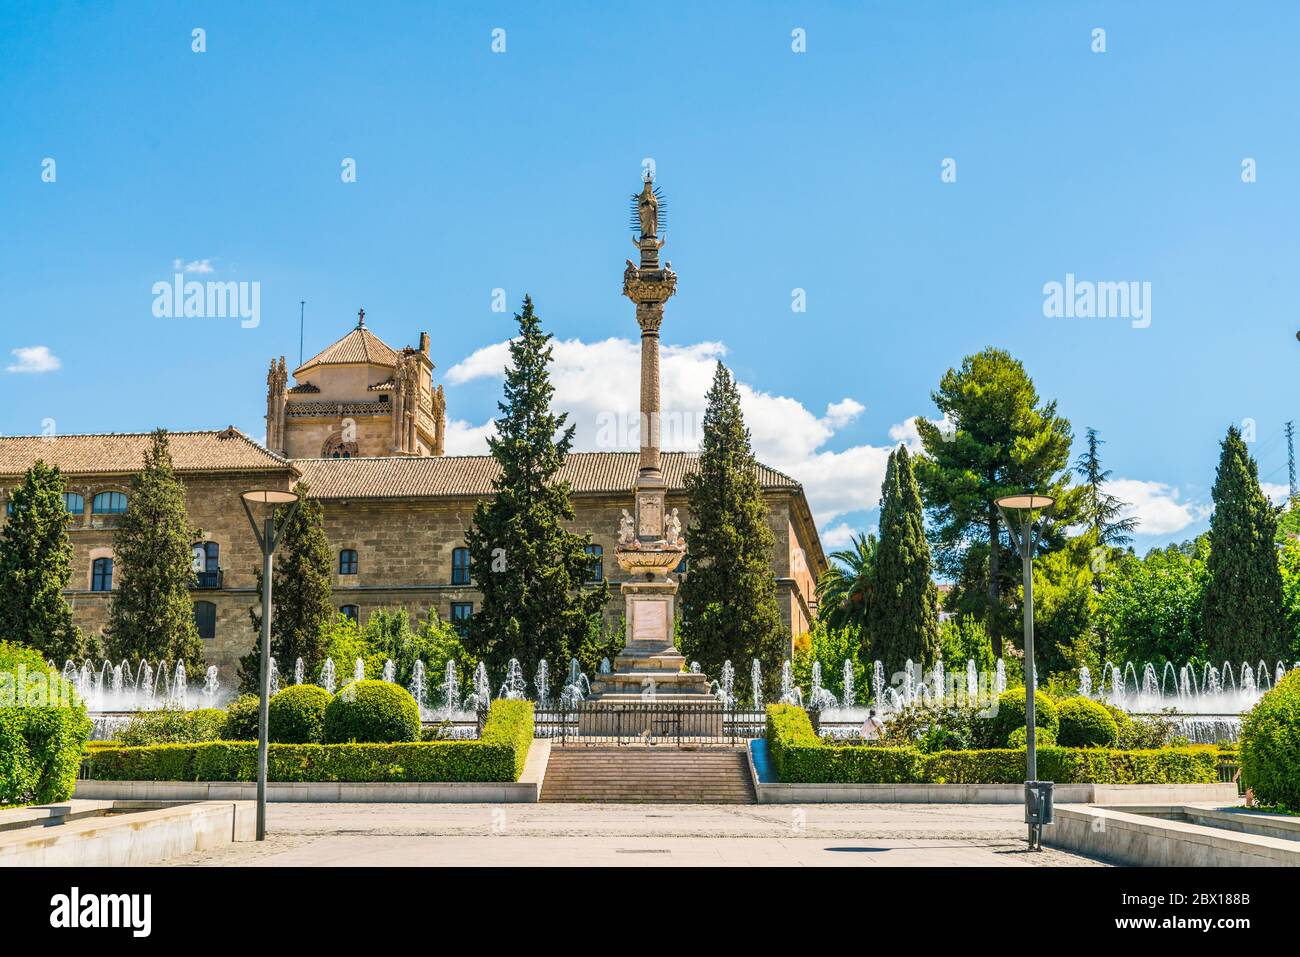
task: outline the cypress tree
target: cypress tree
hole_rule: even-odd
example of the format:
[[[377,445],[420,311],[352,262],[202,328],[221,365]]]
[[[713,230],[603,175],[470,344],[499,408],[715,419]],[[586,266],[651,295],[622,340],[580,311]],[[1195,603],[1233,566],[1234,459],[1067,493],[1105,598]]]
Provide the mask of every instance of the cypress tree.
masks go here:
[[[789,641],[780,617],[770,559],[776,541],[767,521],[768,514],[741,409],[739,391],[726,368],[719,362],[708,394],[698,469],[685,479],[691,521],[685,535],[691,564],[680,589],[683,622],[678,647],[687,658],[699,661],[705,673],[718,674],[725,659],[732,660],[738,684],[748,684],[750,660],[760,660],[767,698],[779,684],[779,674]]]
[[[298,657],[303,658],[305,674],[316,675],[325,658],[324,627],[335,617],[332,602],[332,553],[322,525],[323,510],[320,502],[308,497],[308,486],[298,482],[294,490],[302,500],[294,519],[283,531],[275,558],[272,594],[271,653],[282,675],[292,675]],[[260,654],[262,571],[259,565],[256,571],[258,606],[249,610],[255,637],[251,652],[240,659],[239,676],[241,690],[256,694],[260,680]],[[276,509],[276,523],[283,520],[285,506]]]
[[[1263,658],[1270,666],[1289,653],[1289,630],[1284,611],[1281,577],[1274,542],[1276,531],[1276,511],[1263,494],[1258,482],[1257,465],[1249,455],[1239,430],[1231,426],[1221,445],[1222,452],[1212,492],[1214,507],[1210,530],[1210,549],[1207,565],[1208,579],[1204,596],[1204,629],[1211,659],[1254,664]]]
[[[590,537],[570,532],[564,524],[575,519],[569,484],[556,480],[575,433],[565,414],[554,415],[549,408],[554,391],[547,368],[552,356],[551,335],[543,332],[530,297],[525,297],[522,313],[514,315],[520,331],[510,345],[511,365],[505,370],[505,397],[488,446],[500,467],[491,498],[478,503],[466,540],[470,555],[470,574],[483,599],[469,622],[465,644],[471,653],[499,671],[511,657],[518,658],[528,675],[541,657],[560,669],[575,657],[588,673],[594,673],[607,648],[591,638],[608,596],[608,583],[588,584],[592,558],[585,552]]]
[[[11,508],[0,541],[0,639],[29,645],[60,667],[66,660],[85,656],[89,645],[74,623],[71,609],[62,593],[70,583],[73,552],[67,532],[71,520],[63,500],[65,484],[59,469],[38,460],[25,474],[22,483],[15,488],[10,499]]]
[[[866,625],[872,658],[881,660],[888,675],[900,671],[907,660],[928,665],[933,662],[938,647],[937,588],[931,577],[931,556],[925,535],[922,500],[906,447],[900,446],[889,457],[881,506],[879,543],[872,571],[871,599],[866,608]]]
[[[195,581],[190,548],[197,533],[188,520],[184,488],[175,475],[166,430],[155,430],[150,447],[146,452],[143,471],[133,478],[126,511],[114,537],[114,588],[108,627],[108,652],[112,659],[183,661],[191,674],[203,668],[204,661],[202,644],[195,625],[190,590]]]

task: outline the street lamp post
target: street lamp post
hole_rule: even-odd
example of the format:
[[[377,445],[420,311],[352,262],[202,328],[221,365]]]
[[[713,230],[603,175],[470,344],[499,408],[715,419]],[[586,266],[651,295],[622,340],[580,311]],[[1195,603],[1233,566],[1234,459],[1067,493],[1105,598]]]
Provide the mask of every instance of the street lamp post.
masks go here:
[[[256,831],[256,841],[265,840],[266,790],[268,767],[268,726],[270,679],[270,641],[272,610],[273,554],[284,530],[294,518],[300,503],[300,496],[290,491],[259,489],[241,493],[241,501],[263,556],[262,595],[262,616],[260,642],[260,683]],[[276,506],[291,506],[277,527],[275,519]],[[264,513],[261,529],[253,511],[255,505],[261,507]]]
[[[1039,539],[1032,526],[1035,510],[1050,508],[1055,503],[1052,497],[1028,493],[1000,497],[996,503],[1022,562],[1024,601],[1024,659],[1026,742],[1026,815],[1029,848],[1041,850],[1042,825],[1051,823],[1052,782],[1041,782],[1037,780],[1035,723],[1035,675],[1034,652],[1032,559]],[[1007,515],[1007,509],[1015,510],[1021,519],[1014,524]]]

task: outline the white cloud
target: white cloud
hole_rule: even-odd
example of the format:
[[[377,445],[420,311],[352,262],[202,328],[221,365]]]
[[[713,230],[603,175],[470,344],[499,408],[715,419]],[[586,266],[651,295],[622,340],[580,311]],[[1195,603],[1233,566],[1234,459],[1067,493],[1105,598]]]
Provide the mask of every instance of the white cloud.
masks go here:
[[[858,530],[845,523],[840,523],[821,530],[820,537],[823,549],[828,552],[846,549],[850,546],[854,537],[858,534]]]
[[[1124,512],[1124,517],[1136,517],[1139,522],[1137,533],[1145,535],[1167,535],[1181,531],[1190,525],[1208,518],[1212,508],[1206,504],[1181,500],[1181,492],[1176,487],[1160,482],[1131,479],[1116,479],[1107,483],[1105,490],[1130,506]]]
[[[6,371],[10,373],[43,373],[55,371],[61,368],[61,361],[45,346],[39,345],[35,346],[14,348],[11,352],[16,359],[14,363],[6,367]]]
[[[838,452],[823,449],[836,432],[853,421],[866,409],[861,403],[847,397],[826,407],[826,415],[819,417],[794,398],[769,394],[740,381],[741,404],[758,459],[802,482],[817,523],[828,523],[846,513],[877,508],[889,446],[856,445]],[[619,338],[588,343],[577,340],[554,340],[551,381],[555,388],[554,408],[569,412],[569,423],[576,427],[574,446],[576,450],[636,449],[639,445],[640,342]],[[667,450],[693,450],[699,447],[706,396],[717,364],[728,352],[721,342],[703,342],[690,345],[667,345],[661,349],[661,447]],[[444,379],[450,387],[482,379],[500,379],[509,360],[507,342],[483,347],[448,369]],[[446,447],[449,454],[484,453],[492,422],[480,424],[449,422]]]
[[[825,418],[833,428],[841,428],[851,423],[865,410],[865,406],[851,398],[847,397],[838,402],[828,404]]]
[[[210,259],[194,260],[186,263],[180,258],[173,259],[173,271],[183,271],[187,273],[198,273],[203,274],[212,273],[214,270]]]
[[[1274,505],[1281,505],[1286,503],[1289,498],[1289,485],[1276,483],[1262,482],[1261,488],[1265,495]]]

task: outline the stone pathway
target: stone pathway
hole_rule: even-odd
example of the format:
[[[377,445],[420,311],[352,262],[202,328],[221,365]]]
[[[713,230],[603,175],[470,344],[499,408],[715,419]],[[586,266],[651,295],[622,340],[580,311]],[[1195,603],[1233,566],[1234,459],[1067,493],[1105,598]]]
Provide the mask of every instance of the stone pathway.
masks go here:
[[[241,843],[168,861],[169,865],[310,866],[491,866],[514,865],[700,866],[719,865],[843,866],[1099,866],[1097,861],[1053,849],[1033,854],[1025,850],[1021,807],[988,805],[841,805],[785,806],[525,804],[506,805],[354,804],[270,804],[267,842]]]

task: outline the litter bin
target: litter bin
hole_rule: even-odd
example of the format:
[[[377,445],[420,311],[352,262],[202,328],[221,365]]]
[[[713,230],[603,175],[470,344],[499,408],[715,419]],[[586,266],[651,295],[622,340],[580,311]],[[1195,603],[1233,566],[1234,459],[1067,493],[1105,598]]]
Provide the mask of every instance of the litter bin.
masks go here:
[[[1025,784],[1025,820],[1029,827],[1029,847],[1041,849],[1042,826],[1051,824],[1053,820],[1053,795],[1054,783],[1049,781],[1030,781]]]

